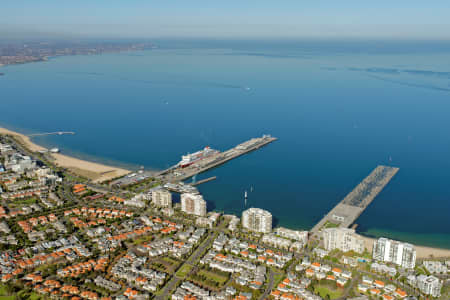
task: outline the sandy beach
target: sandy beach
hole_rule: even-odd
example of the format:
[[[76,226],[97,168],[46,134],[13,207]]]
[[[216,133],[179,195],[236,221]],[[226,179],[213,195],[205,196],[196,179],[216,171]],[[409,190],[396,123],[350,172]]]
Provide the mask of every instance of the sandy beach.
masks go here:
[[[57,165],[68,169],[74,173],[88,178],[96,182],[102,182],[125,175],[131,172],[131,171],[124,169],[105,165],[75,158],[61,154],[50,154],[54,159],[54,163]],[[8,134],[13,136],[25,145],[29,149],[34,152],[39,151],[47,150],[47,149],[32,142],[28,136],[4,128],[0,128],[0,134]]]
[[[433,258],[450,258],[450,249],[433,248],[433,247],[422,246],[414,245],[416,250],[416,254],[418,259]],[[368,252],[372,252],[373,242],[376,240],[373,238],[371,238],[360,235],[360,237],[364,239],[365,245],[365,247],[370,251]]]

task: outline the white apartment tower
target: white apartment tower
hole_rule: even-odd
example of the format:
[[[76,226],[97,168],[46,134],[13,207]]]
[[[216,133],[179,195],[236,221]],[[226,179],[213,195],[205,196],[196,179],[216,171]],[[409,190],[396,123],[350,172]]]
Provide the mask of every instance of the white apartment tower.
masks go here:
[[[184,193],[181,196],[181,207],[182,211],[188,214],[193,214],[199,216],[206,216],[206,202],[200,194]]]
[[[265,210],[257,208],[249,208],[243,212],[242,217],[242,226],[249,230],[258,232],[267,233],[271,232],[272,228],[272,217],[271,213]]]
[[[162,207],[172,207],[172,194],[168,191],[164,189],[159,189],[152,192],[152,202],[155,206]]]
[[[440,297],[443,284],[443,282],[439,279],[433,276],[419,275],[417,278],[417,286],[423,294],[430,295],[434,297]]]
[[[411,269],[415,267],[416,255],[416,251],[413,245],[392,240],[384,238],[380,238],[374,242],[373,249],[373,259],[380,261],[387,262],[391,262],[405,268]]]
[[[360,253],[364,253],[364,240],[355,234],[355,230],[346,228],[328,228],[323,230],[323,234],[324,244],[326,250],[331,250],[338,249],[344,252],[353,251]]]

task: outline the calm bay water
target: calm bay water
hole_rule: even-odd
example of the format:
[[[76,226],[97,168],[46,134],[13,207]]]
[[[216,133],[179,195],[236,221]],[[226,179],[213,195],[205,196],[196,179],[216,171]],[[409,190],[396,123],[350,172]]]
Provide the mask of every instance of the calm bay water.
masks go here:
[[[247,139],[267,133],[280,138],[275,143],[204,174],[198,177],[216,175],[219,179],[199,187],[210,207],[217,210],[239,214],[244,207],[243,192],[249,190],[248,205],[272,211],[278,225],[309,229],[380,163],[400,167],[400,171],[358,220],[359,231],[376,236],[385,236],[428,245],[450,248],[450,133],[450,42],[362,42],[274,41],[261,42],[215,41],[158,41],[159,48],[151,51],[90,56],[61,57],[47,62],[5,67],[1,69],[5,76],[0,77],[0,125],[23,132],[43,132],[61,130],[77,131],[76,136],[51,136],[34,140],[46,146],[59,146],[65,153],[85,158],[132,167],[142,165],[151,169],[161,169],[178,162],[182,154],[195,151],[207,145],[220,150],[225,150]]]

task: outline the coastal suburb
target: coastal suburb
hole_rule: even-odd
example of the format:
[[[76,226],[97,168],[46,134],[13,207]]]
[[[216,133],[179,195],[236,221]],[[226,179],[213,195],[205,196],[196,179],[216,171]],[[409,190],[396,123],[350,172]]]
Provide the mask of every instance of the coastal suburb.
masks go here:
[[[62,299],[81,300],[136,299],[181,300],[208,299],[263,300],[324,299],[381,300],[408,299],[450,299],[449,275],[450,265],[450,250],[425,247],[381,237],[376,240],[356,233],[357,219],[391,180],[401,170],[395,166],[375,165],[347,195],[333,207],[325,208],[324,216],[312,229],[298,230],[275,226],[271,212],[260,208],[247,206],[247,190],[242,196],[246,207],[240,216],[207,210],[207,203],[196,186],[216,179],[215,176],[190,182],[196,175],[221,166],[238,157],[243,159],[253,151],[264,151],[279,139],[268,134],[239,142],[222,151],[207,147],[181,157],[180,162],[162,171],[136,170],[132,171],[81,160],[61,154],[57,148],[47,149],[33,143],[31,137],[5,129],[0,129],[0,296],[0,300],[27,299]],[[69,131],[43,134],[75,134]]]

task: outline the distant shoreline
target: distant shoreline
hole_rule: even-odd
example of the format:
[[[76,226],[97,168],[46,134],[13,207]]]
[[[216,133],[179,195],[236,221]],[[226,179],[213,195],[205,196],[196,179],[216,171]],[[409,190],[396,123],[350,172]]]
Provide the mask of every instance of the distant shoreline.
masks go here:
[[[102,182],[106,181],[129,174],[132,171],[125,169],[111,166],[80,159],[57,153],[52,153],[50,154],[55,160],[55,164],[68,169],[74,173],[88,178],[96,182]],[[36,144],[26,135],[0,127],[0,134],[6,134],[11,135],[17,138],[30,150],[34,152],[43,151],[48,149]]]

